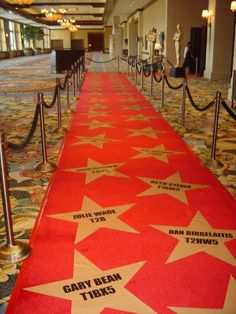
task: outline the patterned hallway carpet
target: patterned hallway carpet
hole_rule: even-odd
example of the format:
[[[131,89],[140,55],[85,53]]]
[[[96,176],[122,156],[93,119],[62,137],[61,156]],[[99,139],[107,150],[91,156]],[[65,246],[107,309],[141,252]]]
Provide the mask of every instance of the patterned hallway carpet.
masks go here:
[[[56,78],[50,74],[50,59],[47,54],[38,58],[36,57],[29,59],[23,58],[11,60],[8,64],[0,61],[1,86],[0,105],[0,131],[5,133],[6,140],[12,142],[21,142],[27,133],[35,107],[37,92],[44,92],[46,99],[50,102]],[[24,241],[28,241],[37,216],[40,205],[48,185],[50,174],[42,174],[33,170],[33,166],[40,161],[41,152],[39,131],[34,137],[31,143],[22,151],[18,152],[8,151],[7,156],[9,168],[9,179],[11,203],[14,226],[15,237]],[[160,105],[161,84],[154,83],[154,98],[149,96],[149,79],[146,79],[144,97],[152,102],[155,108],[160,112],[176,131],[180,133],[193,150],[197,153],[203,163],[210,159],[210,151],[212,130],[213,112],[199,113],[192,109],[187,101],[186,130],[182,130],[180,126],[180,111],[182,96],[182,92],[166,88],[165,95],[165,105],[162,109]],[[219,126],[219,139],[217,143],[217,157],[224,165],[221,169],[213,171],[219,180],[228,190],[235,199],[236,197],[236,134],[235,121],[222,111]],[[202,78],[192,77],[188,79],[188,84],[194,99],[200,105],[205,105],[215,97],[216,90],[220,90],[225,98],[229,87],[227,82],[213,82]],[[0,287],[2,304],[7,304],[20,267],[20,264],[0,265]],[[56,108],[47,113],[46,122],[48,135],[48,153],[50,161],[56,162],[62,138],[56,134],[52,132],[57,123]],[[87,59],[87,71],[117,71],[117,60],[104,64],[95,64]],[[5,237],[5,231],[2,206],[0,206],[0,235],[2,243]],[[108,55],[92,55],[87,55],[99,61],[107,61],[111,59]],[[63,114],[63,125],[67,126],[71,118]],[[120,70],[125,72],[127,68],[126,62],[120,61]],[[179,84],[179,79],[169,79],[174,86]],[[65,110],[65,95],[62,95],[62,102]]]

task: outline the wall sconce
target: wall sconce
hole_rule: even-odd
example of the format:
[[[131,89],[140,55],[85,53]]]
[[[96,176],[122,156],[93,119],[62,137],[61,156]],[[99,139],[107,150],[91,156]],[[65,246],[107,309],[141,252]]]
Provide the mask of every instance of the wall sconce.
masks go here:
[[[211,18],[213,17],[213,13],[212,10],[203,10],[202,13],[202,18],[205,18],[207,20],[207,24],[210,28],[211,26]]]
[[[236,9],[236,1],[232,1],[231,4],[230,8],[233,13],[235,13]]]
[[[155,55],[159,55],[159,51],[161,51],[162,47],[160,43],[155,43],[154,48]]]
[[[233,13],[234,17],[233,27],[233,31],[232,46],[232,51],[231,66],[231,72],[232,74],[233,66],[234,53],[234,49],[235,33],[236,17],[236,1],[232,1],[231,4],[230,8]]]

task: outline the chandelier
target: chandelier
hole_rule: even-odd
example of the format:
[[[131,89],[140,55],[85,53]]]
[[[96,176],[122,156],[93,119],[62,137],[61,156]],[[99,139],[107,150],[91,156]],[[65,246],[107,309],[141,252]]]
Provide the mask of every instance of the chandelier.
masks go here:
[[[15,0],[14,3],[21,6],[27,5],[31,5],[34,1],[35,0]]]
[[[61,9],[57,10],[53,8],[51,8],[50,11],[46,9],[42,9],[41,12],[43,14],[45,14],[45,16],[48,21],[55,22],[61,19],[62,14],[65,14],[66,13],[66,9]]]
[[[80,28],[80,25],[72,25],[69,27],[69,31],[71,32],[75,32],[79,29],[77,28]]]
[[[60,23],[61,26],[65,28],[68,28],[72,26],[72,24],[69,20],[65,19],[61,20],[62,19],[58,19],[57,22]]]
[[[61,20],[63,19],[58,19],[57,21],[62,27],[66,28],[70,29],[68,28],[75,26],[73,27],[77,27],[73,24],[77,21],[73,18],[71,19],[65,19]]]

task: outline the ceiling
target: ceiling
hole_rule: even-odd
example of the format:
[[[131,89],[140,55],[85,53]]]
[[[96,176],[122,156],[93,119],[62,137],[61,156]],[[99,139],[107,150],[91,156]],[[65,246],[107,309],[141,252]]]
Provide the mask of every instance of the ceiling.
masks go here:
[[[61,26],[56,22],[48,21],[45,17],[41,10],[46,8],[49,12],[52,8],[56,10],[65,9],[67,10],[61,17],[61,19],[74,19],[76,24],[83,28],[86,27],[100,28],[106,25],[112,26],[113,22],[113,16],[121,16],[121,22],[126,20],[133,13],[139,9],[142,9],[151,0],[76,0],[36,0],[30,5],[17,5],[15,0],[0,0],[0,17],[19,22],[19,23],[28,24],[35,26],[44,26],[46,25],[50,28],[60,28]]]

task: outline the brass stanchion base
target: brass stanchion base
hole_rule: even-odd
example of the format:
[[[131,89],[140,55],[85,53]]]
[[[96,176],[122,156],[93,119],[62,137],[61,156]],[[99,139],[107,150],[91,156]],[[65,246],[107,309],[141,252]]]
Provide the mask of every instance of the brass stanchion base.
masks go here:
[[[55,134],[64,135],[67,131],[67,129],[63,127],[59,127],[55,129],[51,132]]]
[[[73,109],[69,108],[65,110],[64,113],[67,114],[71,114],[75,111]]]
[[[5,244],[2,246],[0,246],[0,262],[3,263],[15,263],[20,262],[27,258],[31,253],[31,249],[30,244],[19,241],[15,241],[15,244],[13,245]]]
[[[42,162],[44,163],[40,163],[34,166],[34,170],[39,171],[45,173],[51,172],[52,171],[57,167],[56,164],[55,164],[51,162]]]
[[[209,160],[209,161],[205,163],[205,166],[209,168],[210,169],[214,170],[215,169],[220,169],[224,167],[223,163],[219,162],[221,161],[215,160]]]
[[[191,132],[185,127],[180,127],[182,128],[178,130],[178,132],[181,136],[185,136],[183,135],[187,134]]]

